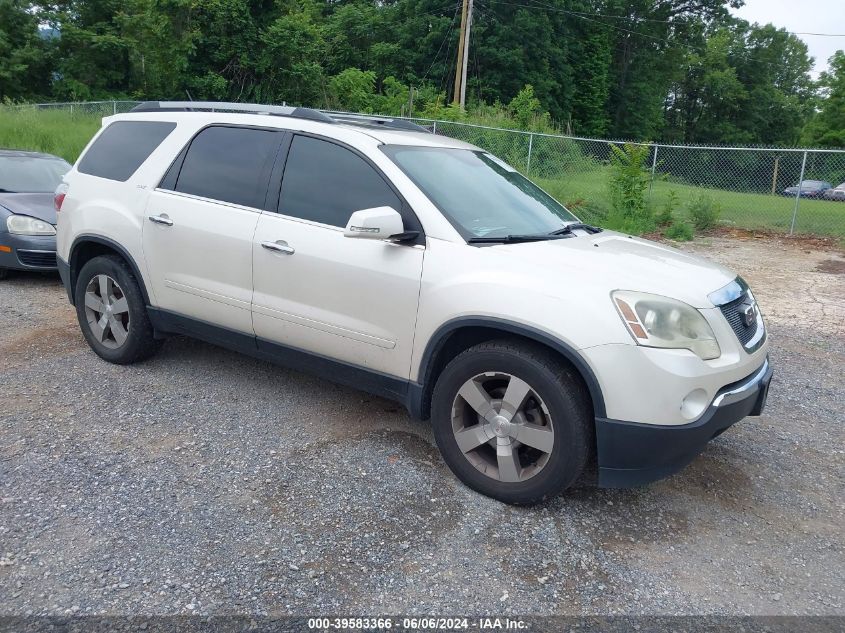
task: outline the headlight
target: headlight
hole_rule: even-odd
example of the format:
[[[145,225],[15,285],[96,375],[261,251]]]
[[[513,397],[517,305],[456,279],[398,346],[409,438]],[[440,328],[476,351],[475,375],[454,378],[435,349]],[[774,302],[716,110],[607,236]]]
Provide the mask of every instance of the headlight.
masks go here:
[[[721,351],[712,329],[700,312],[686,303],[662,296],[632,291],[614,291],[612,297],[615,305],[633,338],[639,345],[658,348],[681,349],[688,349],[704,360],[714,359],[720,357]]]
[[[19,215],[12,215],[7,218],[6,222],[9,233],[21,235],[41,236],[56,235],[55,227],[49,223],[29,216]]]

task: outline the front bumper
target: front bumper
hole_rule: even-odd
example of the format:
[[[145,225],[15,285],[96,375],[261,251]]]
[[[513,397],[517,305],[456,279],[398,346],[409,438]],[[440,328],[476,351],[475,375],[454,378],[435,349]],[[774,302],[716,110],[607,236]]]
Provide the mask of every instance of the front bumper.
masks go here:
[[[702,416],[694,422],[681,425],[652,425],[601,418],[596,419],[596,432],[599,473],[598,482],[601,487],[622,488],[643,485],[675,473],[691,462],[704,448],[709,441],[746,416],[759,416],[765,405],[773,372],[767,358],[762,366],[749,376],[720,390]]]
[[[12,234],[7,232],[0,232],[0,268],[19,270],[46,271],[56,271],[56,236],[29,236]]]

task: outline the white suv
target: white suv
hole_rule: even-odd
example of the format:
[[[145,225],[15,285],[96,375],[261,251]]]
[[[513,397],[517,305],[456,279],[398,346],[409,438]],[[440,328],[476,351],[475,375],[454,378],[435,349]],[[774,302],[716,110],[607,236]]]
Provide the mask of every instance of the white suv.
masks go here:
[[[185,334],[320,375],[403,403],[414,416],[431,419],[436,441],[450,469],[471,488],[509,503],[530,503],[560,492],[586,473],[597,473],[598,485],[618,487],[644,484],[679,470],[728,426],[763,409],[771,376],[764,324],[749,287],[731,271],[658,244],[586,225],[515,170],[483,150],[398,120],[323,113],[301,108],[187,102],[149,102],[126,114],[109,117],[57,191],[59,268],[85,337],[96,354],[113,363],[132,363],[152,355],[167,334]]]

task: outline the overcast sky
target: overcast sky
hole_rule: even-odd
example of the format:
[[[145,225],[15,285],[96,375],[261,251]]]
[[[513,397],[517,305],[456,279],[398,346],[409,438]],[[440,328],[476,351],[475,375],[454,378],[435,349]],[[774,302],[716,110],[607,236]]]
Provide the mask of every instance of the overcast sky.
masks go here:
[[[845,34],[845,0],[745,0],[745,6],[732,12],[749,22],[770,23],[794,32],[805,32]],[[815,58],[814,77],[827,68],[827,60],[836,50],[845,49],[845,37],[830,37],[798,35],[807,43],[810,55]]]

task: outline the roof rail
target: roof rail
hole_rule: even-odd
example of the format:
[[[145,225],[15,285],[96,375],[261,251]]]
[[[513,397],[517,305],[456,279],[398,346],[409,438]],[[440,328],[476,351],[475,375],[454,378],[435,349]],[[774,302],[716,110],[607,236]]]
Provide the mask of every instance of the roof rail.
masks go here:
[[[344,113],[330,112],[329,114],[336,122],[357,124],[411,131],[430,133],[429,129],[407,120],[389,117],[385,117],[374,115],[368,115],[349,113]]]
[[[328,123],[335,123],[334,119],[326,114],[310,108],[245,103],[223,102],[191,101],[146,101],[134,107],[130,112],[157,112],[194,111],[228,112],[262,114],[299,118]]]
[[[325,112],[309,108],[245,103],[194,101],[148,101],[135,106],[130,112],[154,112],[199,111],[249,113],[292,117],[327,123],[346,123],[410,131],[430,133],[428,129],[410,121],[396,118],[337,112]]]

